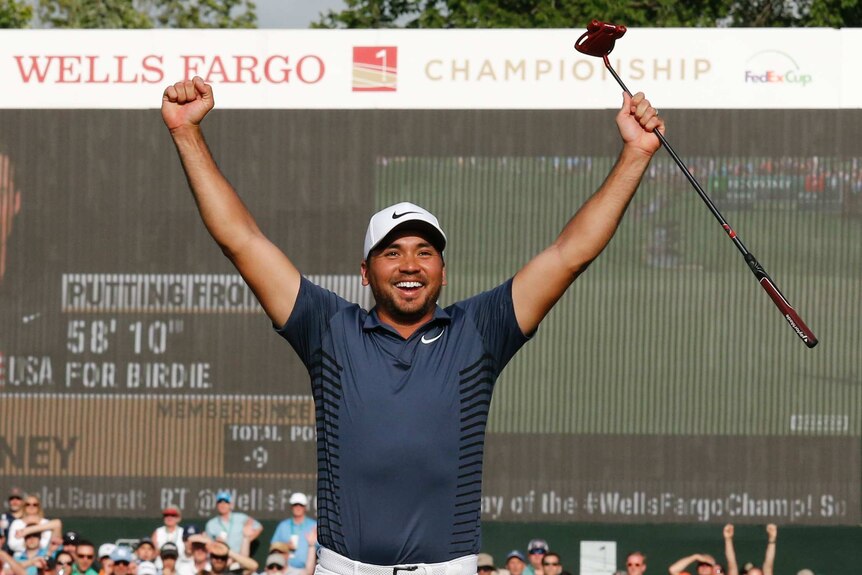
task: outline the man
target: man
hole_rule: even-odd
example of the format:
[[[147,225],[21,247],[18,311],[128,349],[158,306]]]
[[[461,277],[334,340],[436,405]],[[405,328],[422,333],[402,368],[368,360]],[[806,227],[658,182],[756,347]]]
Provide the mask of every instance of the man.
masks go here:
[[[544,575],[561,575],[563,572],[563,568],[559,554],[549,551],[544,554],[542,561],[542,566]]]
[[[151,539],[157,552],[160,551],[162,545],[168,542],[173,543],[179,549],[183,539],[183,527],[179,525],[181,518],[180,510],[172,505],[162,509],[163,525],[154,530]]]
[[[507,555],[505,565],[510,574],[511,575],[523,575],[527,566],[527,562],[523,554],[520,551],[514,550]]]
[[[544,556],[548,552],[549,547],[546,541],[541,539],[533,539],[529,541],[527,548],[529,563],[525,571],[525,575],[544,575],[542,564]]]
[[[284,575],[287,567],[287,562],[284,556],[280,553],[272,553],[267,557],[265,565],[265,571],[262,572],[262,575]]]
[[[773,575],[774,564],[776,552],[777,540],[777,526],[773,524],[766,525],[767,541],[766,549],[762,569],[755,566],[749,562],[743,570],[743,575]],[[739,575],[738,565],[733,541],[734,533],[734,526],[731,524],[726,524],[723,530],[723,535],[725,543],[725,552],[727,563],[727,571],[728,575]]]
[[[12,487],[7,496],[7,505],[6,509],[0,516],[0,537],[7,538],[9,528],[14,521],[23,517],[24,513],[24,493],[19,487]],[[5,540],[0,548],[8,551]]]
[[[137,543],[135,547],[134,553],[139,564],[145,562],[154,562],[157,556],[156,548],[152,540],[148,537],[142,537]]]
[[[113,562],[111,556],[117,546],[112,543],[103,543],[98,547],[97,557],[100,568],[99,571],[99,575],[113,575]]]
[[[95,560],[95,556],[96,550],[94,545],[90,541],[77,537],[74,556],[75,562],[73,566],[73,575],[98,575],[98,572],[92,567]]]
[[[176,566],[179,555],[179,550],[176,544],[172,542],[166,542],[161,547],[159,551],[160,564],[161,566],[160,571],[161,575],[177,575]]]
[[[626,559],[626,569],[627,575],[643,575],[647,568],[645,554],[639,551],[636,551],[629,554]]]
[[[207,549],[209,553],[210,571],[202,571],[200,575],[251,575],[257,570],[258,564],[255,560],[249,557],[235,552],[227,545],[220,541],[210,541],[207,545]]]
[[[200,214],[210,234],[249,285],[280,335],[286,338],[309,370],[317,414],[319,568],[323,575],[393,575],[392,565],[415,571],[417,563],[450,575],[475,573],[480,541],[481,486],[485,428],[494,381],[517,350],[530,338],[553,305],[610,241],[659,143],[653,132],[664,125],[643,95],[625,96],[616,121],[624,146],[608,178],[563,229],[556,241],[499,287],[444,309],[437,307],[438,294],[447,281],[443,253],[447,239],[435,216],[415,205],[402,203],[376,213],[369,224],[360,267],[362,283],[370,287],[377,304],[369,313],[306,280],[281,250],[266,238],[210,154],[199,125],[214,104],[212,88],[197,77],[165,88],[161,115],[172,136]]]
[[[288,575],[313,575],[316,562],[317,522],[306,515],[308,499],[305,494],[297,492],[292,494],[289,500],[291,507],[292,517],[284,520],[278,524],[271,540],[271,545],[279,543],[288,543],[291,549],[287,569]]]
[[[183,531],[182,538],[182,547],[178,546],[180,550],[180,555],[177,562],[177,570],[182,573],[184,573],[184,566],[189,565],[193,566],[194,562],[192,556],[193,543],[189,540],[192,536],[202,534],[202,528],[196,524],[189,524],[182,527]]]
[[[44,569],[45,564],[44,560],[48,557],[46,549],[41,547],[40,542],[41,532],[29,532],[24,535],[24,550],[15,554],[14,558],[21,566],[26,568],[27,575],[38,575],[39,570]]]
[[[495,574],[498,572],[492,556],[487,553],[479,553],[477,556],[477,569],[478,575],[490,575]]]
[[[696,575],[719,575],[715,573],[716,567],[720,568],[713,556],[702,553],[697,553],[681,558],[669,567],[669,575],[681,575],[689,564],[696,563]]]
[[[227,491],[219,491],[216,495],[216,507],[217,515],[210,519],[205,526],[205,531],[211,539],[223,541],[234,551],[246,555],[250,555],[250,543],[259,536],[263,529],[261,524],[244,513],[233,511],[231,494]]]
[[[129,575],[132,561],[133,563],[134,557],[131,548],[124,545],[117,545],[111,554],[110,557],[112,564],[113,575]]]
[[[211,566],[208,560],[207,546],[209,539],[207,535],[201,532],[200,528],[196,525],[189,525],[184,528],[185,551],[186,555],[177,561],[176,567],[178,575],[195,575],[203,571],[211,571]]]
[[[62,543],[62,549],[67,552],[72,554],[74,556],[77,546],[80,537],[77,532],[73,531],[68,531],[63,534]]]

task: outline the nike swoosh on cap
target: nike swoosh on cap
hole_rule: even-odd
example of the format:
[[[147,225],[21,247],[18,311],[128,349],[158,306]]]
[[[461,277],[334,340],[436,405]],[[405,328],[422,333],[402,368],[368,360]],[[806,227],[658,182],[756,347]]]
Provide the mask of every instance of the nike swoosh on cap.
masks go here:
[[[393,212],[392,219],[398,219],[408,214],[410,214],[414,213],[418,214],[421,212],[413,211],[407,211],[400,214],[396,213],[398,212]]]

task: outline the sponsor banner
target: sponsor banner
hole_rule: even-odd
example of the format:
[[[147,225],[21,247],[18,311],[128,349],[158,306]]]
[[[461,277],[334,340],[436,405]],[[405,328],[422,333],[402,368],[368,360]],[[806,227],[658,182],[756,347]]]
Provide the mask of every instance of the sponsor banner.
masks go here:
[[[0,59],[0,108],[42,108],[139,109],[158,108],[166,85],[197,75],[216,86],[216,101],[219,108],[262,109],[602,109],[617,107],[621,90],[599,59],[581,54],[572,48],[583,29],[565,30],[218,30],[148,30],[126,31],[22,30],[4,31]],[[854,65],[862,40],[862,31],[822,29],[647,29],[630,29],[611,54],[611,64],[632,91],[644,91],[661,108],[858,108],[862,103]]]

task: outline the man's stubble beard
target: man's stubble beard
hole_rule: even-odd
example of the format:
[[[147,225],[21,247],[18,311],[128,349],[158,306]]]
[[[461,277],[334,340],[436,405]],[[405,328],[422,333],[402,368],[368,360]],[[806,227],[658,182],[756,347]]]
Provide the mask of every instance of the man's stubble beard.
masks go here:
[[[442,285],[438,286],[434,292],[430,293],[428,297],[420,309],[415,311],[406,311],[399,308],[394,297],[393,297],[385,290],[380,288],[373,283],[369,283],[375,300],[375,304],[386,312],[391,318],[407,323],[418,320],[435,309],[442,289]]]

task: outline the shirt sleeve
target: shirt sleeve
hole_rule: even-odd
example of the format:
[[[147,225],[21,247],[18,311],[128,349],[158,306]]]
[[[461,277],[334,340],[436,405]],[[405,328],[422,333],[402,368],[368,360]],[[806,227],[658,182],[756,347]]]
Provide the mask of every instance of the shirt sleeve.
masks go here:
[[[311,363],[311,354],[320,347],[322,338],[328,327],[331,318],[341,310],[354,305],[332,292],[320,287],[303,277],[301,283],[294,308],[286,323],[280,328],[276,329],[277,333],[286,339],[297,353],[303,363],[307,366]]]
[[[533,335],[527,336],[522,333],[516,319],[512,297],[512,278],[497,287],[476,295],[455,305],[460,308],[471,318],[482,337],[487,351],[494,357],[499,370],[502,370],[514,355]]]
[[[23,520],[19,519],[13,520],[8,529],[7,545],[9,549],[16,553],[24,551],[24,538],[17,536],[17,531],[24,528],[26,526]]]

